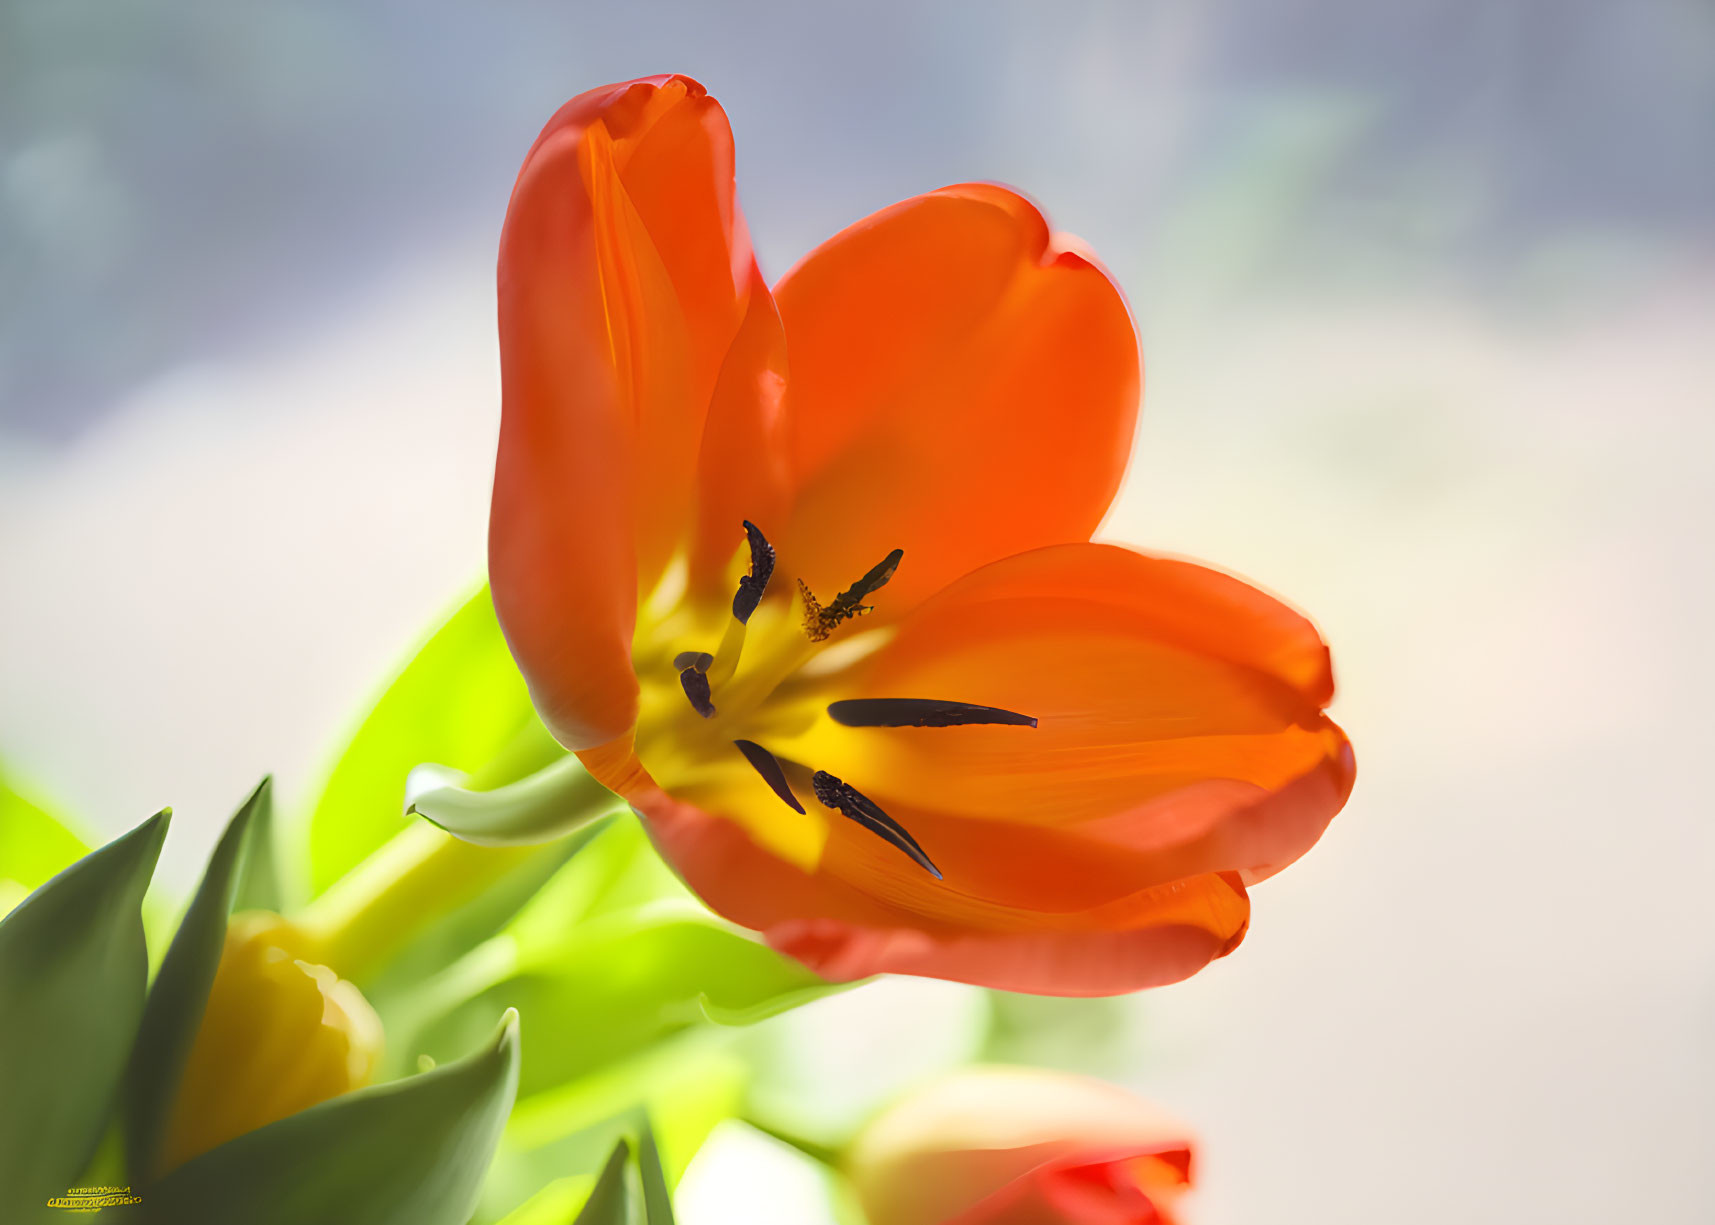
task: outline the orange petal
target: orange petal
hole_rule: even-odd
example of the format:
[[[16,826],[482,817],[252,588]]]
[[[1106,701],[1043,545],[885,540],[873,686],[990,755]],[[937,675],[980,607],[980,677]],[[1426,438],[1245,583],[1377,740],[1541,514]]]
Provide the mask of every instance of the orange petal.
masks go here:
[[[524,161],[501,240],[498,280],[503,411],[490,537],[490,568],[497,610],[541,712],[567,747],[585,749],[624,734],[635,715],[636,685],[628,660],[637,596],[653,582],[690,532],[700,436],[716,380],[754,295],[764,293],[734,196],[732,136],[721,108],[687,77],[659,77],[593,91],[569,103],[551,120]]]
[[[998,185],[964,184],[905,201],[859,222],[814,251],[779,283],[776,293],[791,352],[786,424],[795,503],[782,543],[795,571],[825,601],[899,546],[906,558],[886,592],[885,609],[898,611],[979,565],[1038,545],[1088,539],[1101,520],[1124,472],[1134,432],[1140,377],[1136,336],[1122,296],[1103,269],[1055,235],[1031,203]]]
[[[579,751],[577,755],[585,768],[594,779],[618,795],[627,796],[635,792],[655,785],[637,756],[634,733],[629,730],[624,734],[602,745]]]
[[[690,557],[690,586],[695,593],[731,596],[734,592],[728,566],[745,538],[742,522],[756,522],[768,537],[785,519],[786,485],[782,404],[786,383],[786,343],[775,302],[759,281],[743,323],[727,355],[716,382],[699,454],[697,519]]]
[[[764,852],[731,820],[709,815],[656,789],[631,796],[663,854],[712,908],[731,920],[763,933],[769,943],[830,979],[847,980],[888,972],[934,977],[1038,994],[1102,996],[1181,980],[1238,945],[1248,924],[1249,900],[1236,876],[1206,876],[1137,892],[1081,913],[1049,915],[986,900],[937,883],[907,861],[890,897],[877,896],[847,878],[858,858],[899,854],[848,822],[836,821],[823,862],[815,872],[805,872]]]
[[[1209,873],[1238,872],[1251,882],[1277,871],[1312,846],[1349,795],[1354,767],[1346,737],[1320,710],[1333,688],[1326,649],[1308,620],[1231,576],[1185,562],[1147,556],[1120,547],[1087,543],[1047,548],[997,562],[956,583],[909,614],[845,696],[946,699],[998,707],[1038,718],[1038,727],[845,728],[823,719],[799,739],[772,746],[777,752],[841,776],[907,825],[946,874],[989,896],[1048,910],[1107,902],[1125,892]]]

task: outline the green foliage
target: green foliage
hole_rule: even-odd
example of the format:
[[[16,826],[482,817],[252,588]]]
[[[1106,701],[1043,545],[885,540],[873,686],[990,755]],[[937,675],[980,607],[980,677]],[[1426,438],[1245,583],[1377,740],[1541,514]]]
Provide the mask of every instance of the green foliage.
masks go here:
[[[278,850],[271,779],[266,777],[240,810],[239,817],[248,812],[245,832],[241,835],[245,850],[239,858],[235,892],[229,911],[265,910],[278,913],[286,909],[290,896]]]
[[[0,880],[13,882],[22,889],[14,901],[89,852],[89,848],[59,820],[16,790],[9,779],[0,770]],[[0,914],[10,907],[0,904]]]
[[[509,1012],[486,1044],[468,1057],[413,1077],[334,1098],[230,1141],[177,1169],[145,1194],[144,1219],[160,1225],[304,1225],[308,1222],[338,1222],[342,1225],[464,1225],[470,1215],[515,1096],[519,1055],[517,1016]]]
[[[545,1186],[527,1201],[505,1217],[498,1225],[568,1225],[587,1202],[595,1184],[595,1176],[585,1174],[556,1179]]]
[[[0,922],[0,1220],[23,1223],[44,1216],[46,1198],[64,1192],[90,1159],[101,1139],[144,1007],[148,963],[140,908],[166,833],[168,814],[163,812],[49,880]]]
[[[406,805],[406,776],[424,762],[434,762],[464,773],[484,770],[483,781],[495,786],[527,775],[560,754],[534,715],[526,687],[508,651],[485,586],[461,606],[433,635],[390,684],[356,732],[331,771],[310,821],[311,888],[318,894],[398,831]]]
[[[570,1194],[535,1198],[520,1211],[508,1216],[502,1225],[660,1225],[675,1225],[671,1200],[652,1130],[643,1118],[632,1132],[618,1138],[592,1185],[585,1192],[581,1208],[573,1218],[567,1209],[575,1202]]]
[[[521,910],[507,932],[526,953],[558,947],[572,927],[604,915],[635,910],[669,898],[696,904],[694,896],[654,850],[638,818],[628,813],[612,818],[599,838],[563,869]]]
[[[587,1202],[572,1225],[637,1225],[637,1217],[632,1208],[640,1198],[632,1184],[629,1141],[622,1138],[615,1145],[599,1176]]]
[[[646,1225],[674,1225],[674,1219],[671,1196],[652,1129],[645,1123],[638,1138],[638,1165]]]
[[[139,1183],[146,1182],[154,1167],[179,1080],[198,1029],[224,946],[228,918],[246,874],[246,859],[258,836],[265,836],[271,804],[271,779],[264,778],[240,807],[213,852],[201,882],[171,944],[150,991],[137,1034],[123,1096],[128,1166]]]
[[[394,1033],[408,1033],[416,1027],[415,1017],[422,1006],[425,984],[500,931],[554,879],[605,830],[599,821],[550,846],[540,848],[466,904],[454,908],[425,924],[408,942],[388,958],[382,970],[360,982],[364,993]],[[396,1072],[416,1066],[416,1053],[403,1060],[402,1042],[392,1041],[389,1046],[390,1063]]]
[[[636,1135],[635,1163],[630,1138],[621,1138],[615,1145],[582,1212],[576,1218],[574,1225],[674,1225],[672,1206],[652,1132],[645,1120]]]
[[[485,1222],[513,1213],[519,1221],[567,1221],[589,1187],[588,1180],[619,1138],[636,1135],[639,1118],[651,1119],[665,1151],[664,1178],[675,1178],[715,1125],[739,1112],[749,1075],[746,1063],[727,1049],[726,1024],[744,1024],[838,989],[709,914],[662,863],[634,816],[615,818],[531,899],[502,933],[426,984],[415,999],[404,997],[387,1017],[393,1057],[400,1066],[462,1048],[484,1016],[513,1003],[552,1040],[533,1045],[524,1057],[519,1102],[484,1196]]]
[[[514,959],[492,955],[488,963],[490,982],[419,1033],[412,1049],[437,1057],[467,1041],[474,1018],[492,1014],[499,1006],[515,1006],[555,1038],[532,1048],[524,1063],[520,1091],[530,1093],[560,1085],[707,1020],[743,1025],[840,989],[692,904],[667,901],[637,910],[604,916],[568,930],[560,942]]]
[[[742,1109],[749,1079],[749,1068],[717,1031],[703,1029],[651,1047],[634,1058],[518,1102],[484,1192],[484,1221],[506,1213],[570,1171],[596,1171],[618,1139],[636,1135],[644,1119],[659,1140],[664,1186],[672,1186],[715,1127]]]

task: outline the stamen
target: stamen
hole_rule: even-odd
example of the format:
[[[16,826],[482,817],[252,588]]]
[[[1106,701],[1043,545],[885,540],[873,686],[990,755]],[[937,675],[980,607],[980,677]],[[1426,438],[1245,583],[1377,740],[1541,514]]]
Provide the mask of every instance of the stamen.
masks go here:
[[[734,674],[743,651],[747,633],[747,623],[734,617],[729,619],[710,666],[702,670],[709,673],[711,685],[722,686]]]
[[[684,651],[676,655],[673,661],[674,668],[681,671],[688,668],[701,672],[706,672],[713,661],[714,656],[706,652]]]
[[[705,673],[694,667],[686,667],[680,673],[680,680],[682,687],[694,710],[705,719],[713,717],[716,712],[711,700],[711,692],[709,679]]]
[[[839,700],[830,704],[826,711],[834,721],[847,727],[943,727],[980,724],[1038,727],[1038,720],[1034,717],[995,707],[946,700],[893,698]]]
[[[740,579],[732,604],[732,614],[742,624],[748,621],[765,593],[776,563],[776,553],[774,548],[755,524],[745,519],[743,523],[751,554],[751,568],[749,573]]]
[[[799,580],[799,587],[805,606],[804,629],[811,641],[824,641],[838,624],[872,610],[861,602],[889,581],[903,558],[903,549],[895,549],[880,562],[827,605],[820,605],[806,584]]]
[[[790,807],[802,815],[805,810],[792,791],[779,762],[769,751],[753,741],[740,739],[733,742],[773,791]]]
[[[838,778],[824,771],[818,771],[813,775],[812,784],[817,798],[824,806],[835,809],[905,853],[937,880],[944,879],[941,871],[936,867],[913,837],[896,821],[871,800]]]
[[[709,673],[711,685],[718,687],[724,685],[735,674],[744,645],[747,624],[763,598],[776,564],[776,554],[773,547],[755,524],[745,519],[743,523],[751,556],[750,572],[740,579],[732,603],[732,620],[728,622],[711,664],[702,670]]]

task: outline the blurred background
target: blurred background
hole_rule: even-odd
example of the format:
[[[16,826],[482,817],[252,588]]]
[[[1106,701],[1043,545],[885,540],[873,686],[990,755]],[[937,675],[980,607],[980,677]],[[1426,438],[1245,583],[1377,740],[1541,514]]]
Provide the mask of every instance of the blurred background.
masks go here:
[[[1190,1119],[1205,1141],[1193,1219],[1203,1225],[1412,1225],[1448,1219],[1700,1224],[1715,1197],[1715,923],[1699,892],[1715,861],[1710,802],[1715,411],[1715,12],[1705,0],[1299,0],[1295,3],[545,4],[426,6],[391,0],[296,5],[4,0],[0,39],[0,757],[102,837],[175,804],[165,877],[187,888],[226,814],[265,769],[300,802],[377,684],[480,574],[498,391],[492,281],[495,241],[518,161],[557,104],[594,84],[664,70],[697,75],[726,106],[737,133],[741,198],[771,276],[844,224],[901,197],[970,177],[1014,183],[1102,254],[1129,294],[1144,338],[1148,386],[1134,469],[1105,534],[1235,569],[1311,611],[1330,640],[1361,773],[1352,804],[1306,861],[1258,889],[1247,944],[1191,982],[1118,1003],[1006,1005],[1056,1024],[1015,1053],[1109,1074]],[[789,1018],[804,1057],[800,1096],[825,1113],[855,1115],[915,1074],[966,1055],[977,992],[899,981],[822,1002]],[[686,1224],[811,1225],[827,1219],[816,1177],[787,1152],[737,1127],[719,1134],[686,1178]],[[779,1190],[763,1204],[729,1197],[764,1176]]]

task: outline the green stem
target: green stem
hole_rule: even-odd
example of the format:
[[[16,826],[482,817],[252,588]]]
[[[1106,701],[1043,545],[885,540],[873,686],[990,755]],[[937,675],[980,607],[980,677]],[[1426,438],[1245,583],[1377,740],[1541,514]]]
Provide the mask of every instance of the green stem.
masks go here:
[[[315,959],[347,979],[362,980],[383,964],[429,924],[471,902],[532,857],[553,852],[554,841],[520,845],[488,846],[465,842],[421,819],[415,820],[307,906],[293,920],[308,940]],[[561,794],[570,808],[565,824],[594,820],[615,810],[618,799],[585,775]]]

